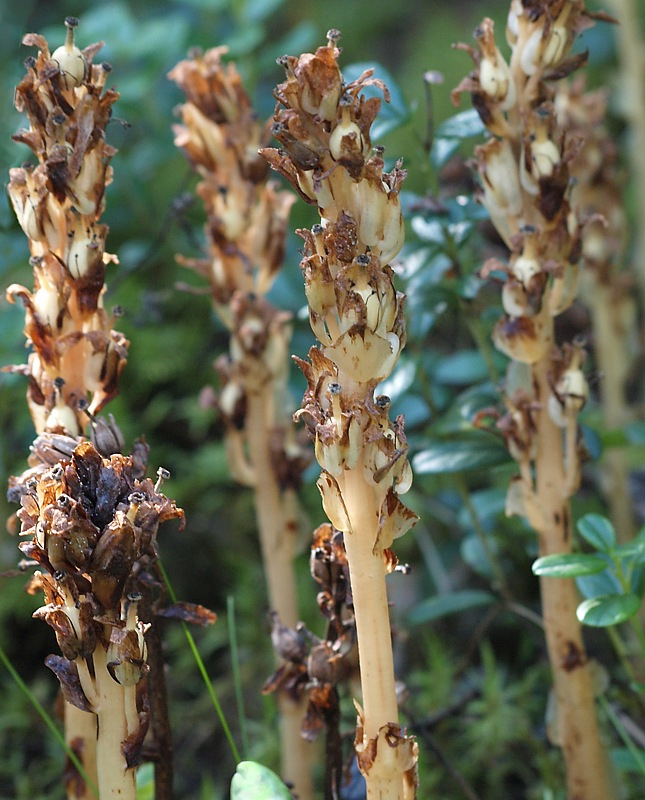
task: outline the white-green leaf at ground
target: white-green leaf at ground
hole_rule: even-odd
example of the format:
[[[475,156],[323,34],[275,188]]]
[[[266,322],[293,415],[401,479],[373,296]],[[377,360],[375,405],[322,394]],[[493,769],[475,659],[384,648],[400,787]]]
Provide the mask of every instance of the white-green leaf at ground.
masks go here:
[[[559,578],[577,577],[602,572],[607,566],[607,562],[602,557],[592,554],[577,554],[556,554],[544,556],[536,560],[532,566],[532,570],[535,575]]]
[[[148,762],[143,764],[137,769],[136,782],[137,800],[154,800],[155,794],[154,769],[154,765]]]
[[[607,627],[619,624],[627,620],[636,614],[640,606],[640,599],[632,594],[613,594],[588,599],[579,605],[576,613],[578,618],[583,624],[594,627]]]
[[[243,761],[238,764],[236,772],[231,781],[231,800],[292,800],[292,796],[288,788],[278,776],[265,766],[256,762],[248,761]]]

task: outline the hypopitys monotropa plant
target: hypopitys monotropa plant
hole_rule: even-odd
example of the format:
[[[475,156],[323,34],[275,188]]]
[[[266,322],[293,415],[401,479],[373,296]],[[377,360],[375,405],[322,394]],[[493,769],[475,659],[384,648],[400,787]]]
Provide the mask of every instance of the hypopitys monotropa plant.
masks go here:
[[[11,170],[8,190],[16,215],[29,241],[35,288],[13,285],[7,291],[10,300],[21,299],[26,309],[25,331],[31,350],[27,364],[12,369],[28,376],[28,403],[37,433],[26,473],[10,480],[9,498],[20,503],[21,534],[29,539],[20,548],[39,567],[30,590],[43,589],[47,604],[35,613],[54,628],[63,656],[50,656],[47,663],[59,678],[65,699],[66,737],[102,797],[136,798],[135,769],[149,717],[141,678],[146,672],[145,626],[137,614],[141,598],[153,594],[156,529],[163,520],[184,515],[145,475],[147,447],[141,440],[131,456],[122,456],[123,440],[115,424],[95,416],[118,391],[118,378],[125,363],[128,342],[112,328],[112,320],[102,305],[106,266],[117,259],[104,251],[107,226],[99,222],[111,173],[109,163],[116,150],[105,142],[105,129],[118,93],[104,87],[110,65],[92,63],[101,43],[80,50],[73,41],[77,19],[69,17],[66,43],[51,53],[43,36],[28,33],[22,43],[39,48],[37,56],[26,59],[26,75],[16,89],[16,107],[27,114],[30,127],[13,138],[31,147],[38,163]],[[95,796],[89,786],[75,773],[68,776],[67,789],[70,799]],[[92,442],[81,435],[89,423]]]
[[[223,60],[227,48],[218,46],[203,53],[194,50],[189,59],[180,62],[169,75],[185,93],[186,102],[178,108],[183,123],[174,127],[176,145],[182,149],[201,178],[197,190],[207,214],[205,229],[208,251],[204,259],[177,258],[209,281],[215,311],[231,333],[229,352],[214,363],[222,384],[216,403],[225,424],[225,439],[230,472],[237,481],[253,488],[258,529],[271,611],[287,626],[294,626],[299,619],[294,564],[299,527],[296,493],[309,457],[297,440],[290,412],[292,405],[288,386],[290,315],[271,304],[266,297],[283,263],[288,214],[294,199],[291,193],[277,190],[266,161],[258,155],[258,148],[270,140],[269,126],[260,123],[234,64]],[[282,777],[291,782],[302,800],[312,797],[311,771],[312,749],[300,735],[301,718],[306,712],[306,703],[294,703],[295,694],[281,691],[278,700],[281,722]]]
[[[288,78],[277,87],[273,132],[283,148],[262,150],[270,165],[283,174],[305,201],[318,207],[321,221],[310,230],[299,231],[305,242],[302,264],[311,326],[321,345],[310,349],[310,362],[298,361],[309,383],[299,413],[315,442],[315,453],[322,470],[318,483],[325,511],[334,527],[344,533],[358,639],[362,694],[355,741],[359,765],[366,779],[369,799],[415,797],[417,745],[399,726],[385,576],[395,562],[389,550],[394,540],[412,526],[417,518],[398,498],[410,487],[411,477],[402,417],[391,423],[389,397],[373,395],[378,384],[392,372],[405,341],[404,296],[395,290],[391,263],[403,245],[404,229],[398,192],[405,175],[398,163],[390,173],[385,172],[381,148],[372,148],[369,130],[380,107],[380,99],[363,97],[361,89],[375,83],[388,98],[387,88],[367,71],[353,83],[345,84],[338,66],[337,30],[328,32],[328,43],[313,54],[280,58]]]
[[[493,331],[494,344],[511,359],[505,388],[507,412],[499,424],[521,473],[511,482],[507,497],[507,513],[524,515],[537,533],[541,556],[571,552],[573,543],[570,498],[579,488],[581,460],[578,417],[589,392],[583,369],[584,349],[580,341],[558,347],[555,336],[555,318],[566,310],[576,298],[582,248],[582,222],[569,202],[570,165],[581,145],[561,127],[554,105],[554,83],[585,63],[586,53],[570,54],[576,34],[594,21],[582,2],[571,0],[512,0],[505,34],[512,51],[508,64],[496,44],[492,19],[485,19],[475,32],[478,49],[463,46],[475,61],[475,69],[454,92],[467,91],[492,137],[475,151],[481,183],[480,198],[511,254],[507,264],[495,259],[484,265],[484,274],[496,271],[507,273],[501,294],[504,313]],[[576,612],[578,597],[573,580],[541,577],[541,592],[547,648],[553,676],[557,715],[547,731],[553,743],[562,747],[566,763],[568,797],[605,800],[614,796],[597,721],[591,672]]]

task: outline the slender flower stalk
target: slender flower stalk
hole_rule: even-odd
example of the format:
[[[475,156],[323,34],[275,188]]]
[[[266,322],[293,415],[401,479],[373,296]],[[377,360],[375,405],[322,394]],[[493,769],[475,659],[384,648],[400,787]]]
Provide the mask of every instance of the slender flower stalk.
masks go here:
[[[619,430],[630,421],[633,415],[626,398],[626,384],[638,346],[637,309],[629,276],[621,267],[626,263],[627,225],[624,208],[617,147],[603,122],[606,113],[607,91],[585,91],[584,81],[578,79],[571,83],[560,82],[555,97],[555,104],[559,125],[582,143],[570,165],[570,173],[574,179],[569,201],[579,219],[586,220],[582,233],[582,255],[585,266],[581,276],[580,295],[591,314],[595,360],[601,379],[599,385],[603,422],[608,430]],[[614,448],[604,454],[601,485],[619,541],[626,542],[632,539],[636,532],[633,503],[630,495],[629,466],[624,448]]]
[[[506,385],[507,414],[499,423],[521,472],[512,482],[507,497],[507,513],[525,516],[538,535],[540,554],[569,553],[573,549],[570,498],[577,490],[581,474],[577,418],[589,392],[583,371],[584,351],[581,343],[556,347],[554,320],[576,299],[582,243],[581,222],[568,200],[570,165],[580,145],[560,126],[554,106],[552,82],[566,76],[583,63],[587,54],[569,55],[576,33],[594,22],[579,0],[547,0],[538,4],[512,0],[506,33],[512,54],[508,64],[495,43],[492,19],[485,19],[475,33],[478,49],[462,46],[472,54],[476,68],[455,91],[467,91],[492,137],[476,151],[481,182],[481,200],[511,253],[509,263],[489,262],[483,271],[501,270],[507,273],[502,293],[504,313],[493,334],[496,347],[511,358]],[[549,729],[550,740],[562,747],[566,763],[568,798],[607,800],[615,796],[597,721],[591,673],[576,612],[578,598],[573,579],[540,578],[544,622],[557,706],[557,722]]]
[[[392,372],[405,341],[404,297],[394,289],[391,263],[403,245],[404,231],[398,192],[405,175],[399,164],[389,173],[385,173],[381,148],[372,148],[369,129],[380,108],[380,99],[363,97],[361,90],[372,83],[380,87],[387,99],[387,88],[367,71],[353,83],[345,84],[337,64],[339,32],[329,31],[327,44],[312,54],[279,59],[286,71],[286,81],[278,86],[273,132],[283,148],[262,150],[270,165],[283,174],[305,201],[318,207],[322,222],[299,232],[306,244],[302,264],[311,325],[320,345],[309,350],[310,363],[297,360],[309,383],[298,416],[303,419],[315,442],[316,457],[323,471],[318,482],[325,511],[333,526],[343,533],[349,568],[360,659],[362,705],[358,705],[356,744],[359,766],[366,779],[368,798],[413,798],[416,793],[417,744],[399,725],[385,577],[397,561],[389,548],[417,519],[397,497],[410,487],[411,477],[402,417],[389,421],[390,398],[373,395],[378,384]]]
[[[218,405],[226,426],[226,444],[231,474],[240,482],[253,488],[256,515],[271,610],[286,625],[294,627],[298,619],[297,597],[294,567],[298,530],[296,493],[308,459],[297,441],[289,411],[291,404],[288,387],[290,315],[274,307],[265,298],[283,262],[288,215],[294,198],[268,182],[269,168],[257,151],[269,138],[268,127],[260,125],[234,64],[221,61],[227,49],[219,46],[204,53],[195,51],[190,59],[180,62],[169,75],[184,92],[187,102],[179,108],[183,124],[175,126],[175,144],[182,149],[201,178],[197,190],[206,210],[207,259],[177,259],[209,280],[215,310],[230,332],[230,351],[215,362],[222,384]],[[301,737],[300,728],[307,704],[282,692],[278,698],[281,721],[282,777],[294,784],[301,800],[312,797],[312,747]]]
[[[129,457],[121,454],[123,439],[111,416],[109,423],[96,415],[118,391],[118,379],[126,360],[128,341],[112,328],[113,318],[103,307],[105,268],[117,259],[104,251],[108,227],[99,222],[112,172],[109,163],[116,150],[105,142],[105,128],[118,93],[104,87],[110,65],[92,63],[101,43],[80,50],[74,43],[75,18],[67,17],[67,42],[52,53],[44,37],[32,33],[24,37],[23,44],[38,47],[38,56],[26,59],[26,75],[16,89],[16,108],[27,113],[30,127],[13,138],[31,147],[39,163],[11,170],[8,190],[14,210],[29,241],[35,288],[13,285],[6,291],[11,302],[20,298],[26,309],[25,331],[31,350],[27,364],[12,369],[28,377],[28,403],[37,433],[27,471],[10,481],[9,499],[19,503],[23,554],[38,566],[29,591],[43,591],[46,603],[33,614],[53,627],[62,655],[50,655],[45,663],[58,677],[66,703],[66,738],[80,758],[102,798],[136,799],[135,770],[149,721],[143,676],[147,673],[145,633],[148,626],[138,616],[139,600],[147,590],[156,555],[155,540],[159,523],[184,514],[159,491],[160,486],[145,478],[147,446],[140,440]],[[70,774],[66,784],[69,799],[95,796],[77,774]],[[81,434],[89,423],[92,441]]]
[[[627,143],[634,189],[634,227],[635,235],[631,250],[634,272],[638,284],[641,312],[645,305],[645,260],[642,255],[645,251],[645,31],[642,12],[636,0],[609,0],[609,9],[615,13],[618,23],[616,30],[617,54],[620,64],[620,73],[618,84],[622,89],[620,99],[621,111],[628,124]]]

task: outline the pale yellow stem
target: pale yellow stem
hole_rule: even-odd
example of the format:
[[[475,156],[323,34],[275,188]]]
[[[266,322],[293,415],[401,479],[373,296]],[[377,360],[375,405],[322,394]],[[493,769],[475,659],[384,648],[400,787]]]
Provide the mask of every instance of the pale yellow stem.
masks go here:
[[[377,536],[378,510],[373,489],[366,483],[360,463],[355,470],[346,470],[338,480],[353,532],[345,534],[345,545],[349,565],[359,652],[365,733],[366,738],[371,739],[375,737],[382,726],[399,721],[395,687],[390,623],[385,578],[385,564],[382,549],[374,549]]]
[[[106,652],[100,643],[93,654],[96,688],[98,696],[97,714],[98,718],[97,767],[100,800],[115,798],[119,800],[136,800],[136,770],[127,766],[123,745],[125,740],[137,730],[130,727],[134,722],[125,711],[136,702],[136,686],[123,686],[117,683],[108,672]]]
[[[293,628],[298,621],[297,592],[293,562],[295,557],[297,537],[297,521],[278,484],[270,453],[270,434],[274,421],[270,388],[264,394],[248,393],[247,398],[246,431],[251,465],[255,480],[254,484],[256,517],[267,584],[270,609],[278,613],[281,623]],[[301,726],[306,710],[306,701],[295,702],[281,693],[278,699],[281,735],[281,776],[293,784],[300,800],[310,800],[313,796],[312,774],[313,748],[300,734]]]
[[[64,706],[64,718],[65,740],[79,758],[86,772],[89,779],[94,785],[98,786],[96,755],[97,723],[97,715],[82,710],[65,701]],[[67,783],[67,800],[99,800],[80,776],[74,775],[73,779]]]
[[[588,304],[591,312],[594,335],[596,358],[601,377],[600,386],[603,420],[608,429],[616,429],[625,425],[632,415],[625,398],[625,384],[632,359],[630,345],[637,337],[635,305],[634,300],[610,285],[603,285],[595,281],[584,298]],[[618,541],[623,543],[631,540],[635,534],[636,525],[632,500],[629,487],[629,468],[625,449],[610,449],[602,456],[602,488],[610,509],[610,516],[616,530]]]
[[[362,728],[362,741],[357,741],[357,753],[369,755],[369,766],[362,770],[366,780],[368,800],[407,800],[415,797],[415,789],[404,773],[412,764],[407,746],[392,746],[386,739],[386,732],[398,724],[398,715],[388,603],[385,577],[386,573],[383,550],[376,545],[379,510],[374,488],[366,483],[360,459],[357,467],[342,474],[338,481],[352,530],[346,531],[344,539],[349,567],[359,653],[362,700],[362,724],[358,728],[359,734]],[[372,754],[370,746],[376,739],[377,745]]]
[[[645,42],[643,38],[642,18],[636,0],[609,0],[620,24],[616,26],[616,34],[619,46],[618,53],[621,65],[620,80],[623,103],[622,111],[629,125],[629,150],[634,178],[636,209],[635,241],[633,249],[636,275],[639,284],[641,303],[641,308],[645,308]]]
[[[589,800],[612,800],[615,796],[609,777],[607,757],[600,736],[592,683],[580,625],[576,613],[579,597],[573,580],[543,577],[540,581],[545,632],[557,703],[559,736],[566,763],[568,797]],[[562,430],[555,425],[546,411],[548,397],[551,391],[548,378],[548,360],[544,359],[533,368],[541,410],[537,424],[536,493],[543,520],[538,530],[540,555],[571,553],[573,535],[569,502],[564,492],[565,474]]]

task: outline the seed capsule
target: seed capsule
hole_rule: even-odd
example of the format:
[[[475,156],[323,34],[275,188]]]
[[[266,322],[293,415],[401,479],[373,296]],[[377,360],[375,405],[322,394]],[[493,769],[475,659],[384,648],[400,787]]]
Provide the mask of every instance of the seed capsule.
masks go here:
[[[65,44],[57,48],[52,54],[52,60],[58,63],[65,86],[68,90],[80,85],[84,81],[86,73],[87,65],[84,57],[81,51],[74,43],[74,30],[78,24],[78,20],[73,17],[67,17],[65,23],[67,27],[67,31]]]

